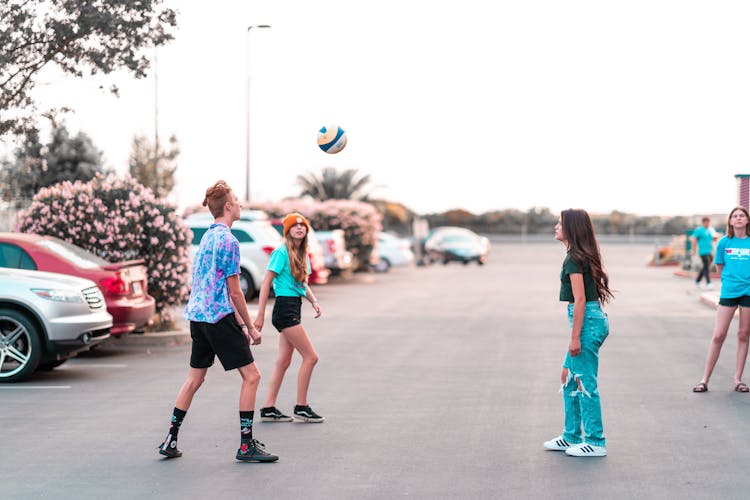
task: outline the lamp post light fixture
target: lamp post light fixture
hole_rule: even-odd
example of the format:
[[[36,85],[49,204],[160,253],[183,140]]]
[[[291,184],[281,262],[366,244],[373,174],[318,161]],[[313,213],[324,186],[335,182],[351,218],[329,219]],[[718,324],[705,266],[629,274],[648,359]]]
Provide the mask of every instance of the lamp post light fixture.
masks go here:
[[[271,25],[263,24],[256,24],[247,27],[246,36],[246,174],[245,199],[248,203],[251,197],[250,196],[250,64],[249,60],[250,52],[250,33],[253,28],[271,28]]]

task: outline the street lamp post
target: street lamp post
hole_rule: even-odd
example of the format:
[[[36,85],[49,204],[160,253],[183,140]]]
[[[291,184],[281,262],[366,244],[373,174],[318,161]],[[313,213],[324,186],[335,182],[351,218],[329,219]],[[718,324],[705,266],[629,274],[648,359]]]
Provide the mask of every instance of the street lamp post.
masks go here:
[[[245,198],[248,203],[250,200],[250,64],[249,60],[250,52],[250,33],[253,28],[271,28],[271,25],[262,24],[257,25],[251,25],[247,27],[246,36],[246,119],[246,175]]]

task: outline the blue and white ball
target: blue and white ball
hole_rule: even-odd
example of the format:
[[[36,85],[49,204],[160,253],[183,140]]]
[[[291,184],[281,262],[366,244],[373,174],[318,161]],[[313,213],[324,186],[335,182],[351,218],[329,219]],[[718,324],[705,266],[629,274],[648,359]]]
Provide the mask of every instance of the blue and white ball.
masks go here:
[[[336,125],[330,125],[322,127],[319,131],[317,140],[320,149],[329,154],[335,154],[344,149],[347,143],[347,137],[345,131],[340,127]]]

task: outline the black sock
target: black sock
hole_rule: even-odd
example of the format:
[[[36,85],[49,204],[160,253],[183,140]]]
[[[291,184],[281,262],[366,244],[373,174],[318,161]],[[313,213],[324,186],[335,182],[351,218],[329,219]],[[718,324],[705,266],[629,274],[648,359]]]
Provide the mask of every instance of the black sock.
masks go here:
[[[252,440],[252,427],[253,421],[254,411],[240,411],[241,439],[243,442]]]
[[[187,412],[186,410],[182,410],[176,407],[175,407],[171,418],[171,422],[169,432],[173,439],[176,439],[180,427]]]

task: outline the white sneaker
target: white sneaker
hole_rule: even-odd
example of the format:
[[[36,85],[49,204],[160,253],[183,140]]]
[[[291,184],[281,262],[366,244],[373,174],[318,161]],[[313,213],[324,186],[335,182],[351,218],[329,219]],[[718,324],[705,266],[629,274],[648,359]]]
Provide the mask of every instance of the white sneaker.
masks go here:
[[[714,288],[712,283],[708,283],[706,286],[706,289],[711,290]]]
[[[695,286],[698,290],[699,288],[700,290],[701,286],[700,282],[695,282]]]
[[[564,451],[570,447],[575,445],[570,443],[563,439],[562,435],[548,441],[544,442],[543,447],[548,450],[559,451]]]
[[[598,446],[592,445],[585,443],[580,444],[571,446],[565,450],[566,454],[571,456],[586,457],[590,456],[593,457],[599,457],[607,455],[606,448],[602,446]]]

